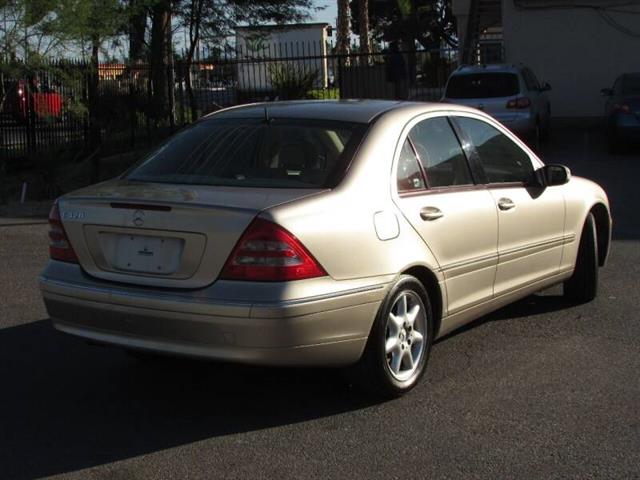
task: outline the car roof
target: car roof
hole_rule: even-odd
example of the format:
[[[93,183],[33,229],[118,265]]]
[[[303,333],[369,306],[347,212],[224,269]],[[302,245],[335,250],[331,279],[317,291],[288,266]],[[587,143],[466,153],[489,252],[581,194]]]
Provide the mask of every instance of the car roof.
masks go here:
[[[382,116],[387,117],[391,116],[400,121],[409,119],[417,115],[432,112],[463,112],[486,115],[473,108],[467,106],[450,103],[408,101],[359,99],[361,100],[311,100],[255,103],[227,108],[207,115],[202,120],[218,118],[224,119],[241,118],[264,118],[266,107],[269,118],[276,118],[337,121],[370,124]]]
[[[523,65],[509,64],[488,64],[486,65],[462,65],[455,70],[452,75],[465,74],[474,74],[486,72],[497,73],[501,72],[518,73],[527,67]]]
[[[431,104],[419,102],[411,102],[391,100],[303,100],[299,101],[283,101],[258,103],[233,107],[213,113],[204,118],[264,118],[266,109],[269,118],[284,118],[341,121],[360,123],[370,123],[379,116],[389,111],[417,105],[428,106],[426,105],[443,106],[439,104]]]

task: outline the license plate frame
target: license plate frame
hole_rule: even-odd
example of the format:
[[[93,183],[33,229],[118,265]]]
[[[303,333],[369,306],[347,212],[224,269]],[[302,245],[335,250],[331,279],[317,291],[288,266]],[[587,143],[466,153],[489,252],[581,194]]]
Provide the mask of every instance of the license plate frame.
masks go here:
[[[179,269],[184,247],[184,240],[180,238],[170,237],[128,234],[103,233],[101,236],[104,242],[109,245],[110,255],[107,255],[107,260],[113,268],[122,272],[161,275],[172,275]]]

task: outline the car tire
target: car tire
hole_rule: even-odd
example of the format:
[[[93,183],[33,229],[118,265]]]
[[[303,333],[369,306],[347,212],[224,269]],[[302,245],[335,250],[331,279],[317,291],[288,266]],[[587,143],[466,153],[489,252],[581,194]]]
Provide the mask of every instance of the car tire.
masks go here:
[[[539,121],[537,121],[533,129],[529,134],[527,143],[534,152],[540,152],[541,146],[542,135],[541,131],[541,127]]]
[[[433,316],[428,295],[422,284],[414,276],[402,275],[392,287],[380,307],[374,323],[363,355],[353,372],[355,382],[366,391],[382,398],[393,398],[405,394],[414,387],[425,372],[433,338]]]
[[[611,128],[607,134],[607,144],[609,153],[614,154],[618,154],[623,153],[625,145],[620,139],[617,134],[615,128]]]
[[[551,129],[552,131],[551,124],[551,119],[549,118],[548,117],[544,127],[541,132],[541,140],[546,143],[550,140],[551,136]]]
[[[576,303],[586,303],[591,301],[597,296],[598,278],[598,255],[597,232],[594,218],[592,213],[589,213],[584,224],[581,236],[575,267],[573,274],[564,284],[564,294],[567,298]]]
[[[128,356],[142,363],[156,363],[164,359],[167,358],[155,352],[146,350],[130,348],[123,348],[124,353]]]

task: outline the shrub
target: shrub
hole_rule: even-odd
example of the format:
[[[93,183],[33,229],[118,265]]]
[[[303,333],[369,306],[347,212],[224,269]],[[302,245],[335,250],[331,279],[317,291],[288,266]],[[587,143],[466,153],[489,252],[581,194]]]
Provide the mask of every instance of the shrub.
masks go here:
[[[280,63],[275,65],[270,66],[269,71],[270,81],[273,88],[277,93],[278,97],[283,100],[293,100],[306,98],[307,94],[314,86],[318,77],[318,73],[315,69],[301,65]]]

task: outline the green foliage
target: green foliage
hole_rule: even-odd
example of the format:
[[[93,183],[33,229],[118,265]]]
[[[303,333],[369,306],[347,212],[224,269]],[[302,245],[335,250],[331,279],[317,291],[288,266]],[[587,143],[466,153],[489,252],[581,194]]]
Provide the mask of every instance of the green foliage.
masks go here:
[[[292,63],[279,63],[269,67],[268,69],[271,85],[281,100],[291,100],[307,98],[307,94],[313,87],[318,77],[318,71],[315,69]]]
[[[340,93],[339,88],[317,88],[311,90],[306,93],[306,98],[310,99],[327,100],[335,100],[340,99]]]
[[[370,1],[369,8],[370,23],[375,39],[389,41],[401,41],[410,47],[416,42],[426,49],[434,49],[439,48],[445,43],[451,47],[457,47],[456,26],[455,20],[451,8],[452,0],[391,0],[387,1]],[[354,33],[359,34],[358,16],[359,0],[352,0],[351,7]]]

